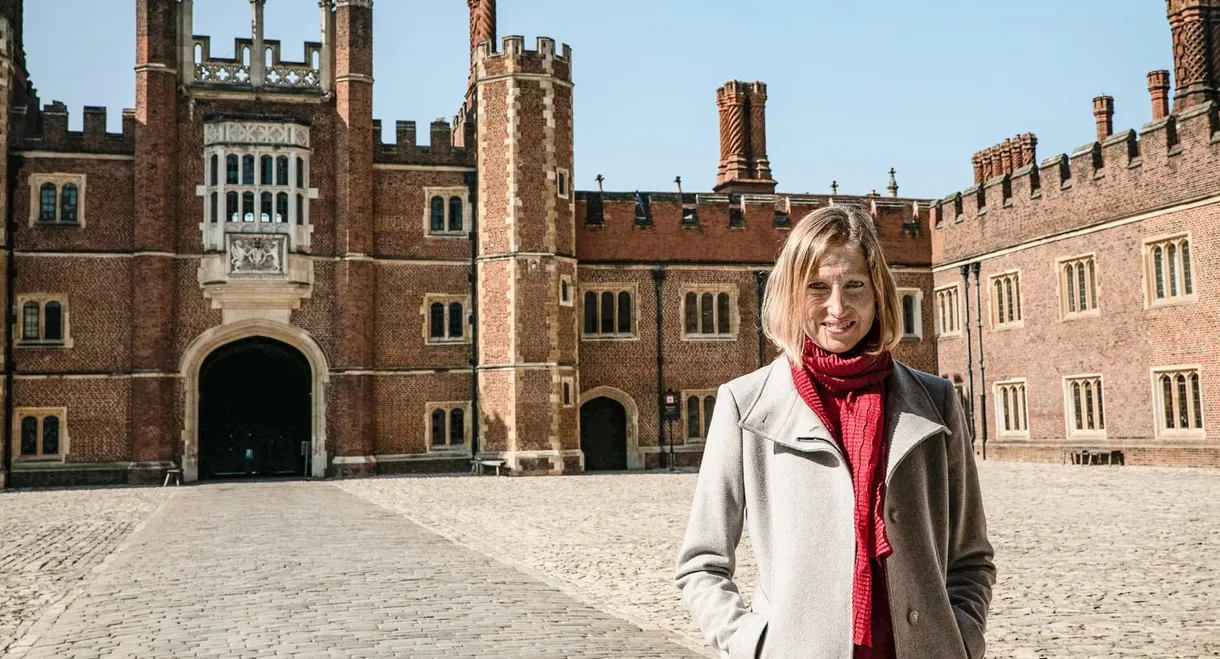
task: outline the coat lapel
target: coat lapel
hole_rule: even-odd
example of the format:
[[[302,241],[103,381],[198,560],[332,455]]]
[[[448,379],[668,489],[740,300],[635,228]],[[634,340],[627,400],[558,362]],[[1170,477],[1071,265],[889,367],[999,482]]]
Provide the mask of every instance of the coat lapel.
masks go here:
[[[757,396],[749,405],[738,424],[741,428],[771,441],[802,452],[827,451],[841,452],[828,430],[817,416],[801,398],[795,386],[787,359],[781,356],[771,363]],[[939,432],[950,434],[934,403],[914,373],[903,364],[896,362],[894,371],[886,381],[885,433],[888,444],[886,478],[887,485],[899,464],[921,441]]]

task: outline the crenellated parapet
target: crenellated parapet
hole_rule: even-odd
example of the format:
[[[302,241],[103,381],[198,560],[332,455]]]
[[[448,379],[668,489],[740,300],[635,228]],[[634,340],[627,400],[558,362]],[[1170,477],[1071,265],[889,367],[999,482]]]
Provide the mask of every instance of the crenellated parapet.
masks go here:
[[[439,118],[430,123],[430,144],[426,146],[417,143],[417,125],[415,121],[395,121],[395,143],[385,143],[381,141],[382,129],[382,121],[374,119],[372,123],[372,129],[374,137],[374,163],[422,164],[474,166],[474,149],[454,145],[454,137],[452,125],[444,118]]]
[[[1125,130],[1040,162],[994,176],[932,204],[932,228],[938,232],[939,253],[933,256],[937,262],[955,261],[1027,241],[1155,209],[1215,195],[1220,188],[1220,123],[1215,102],[1208,102],[1150,122],[1137,131]]]
[[[495,50],[494,41],[481,42],[475,49],[473,56],[476,81],[515,73],[545,75],[571,83],[571,48],[566,44],[562,44],[557,52],[555,40],[545,37],[537,37],[535,50],[526,50],[524,36],[515,35],[503,37],[500,51]]]
[[[794,225],[812,211],[829,206],[850,206],[873,215],[890,263],[910,265],[930,264],[930,201],[869,195],[859,196],[800,194],[706,194],[697,193],[576,191],[577,246],[579,259],[601,260],[773,262],[778,247]]]
[[[15,109],[15,114],[22,116],[12,118],[12,144],[15,149],[59,152],[129,154],[134,152],[135,130],[134,110],[123,110],[122,133],[110,133],[106,132],[107,112],[106,107],[84,106],[83,131],[68,131],[69,112],[65,103],[52,101],[31,117],[25,117],[25,108]]]
[[[255,61],[259,56],[254,39],[237,37],[234,41],[234,58],[215,57],[211,54],[211,37],[195,35],[191,41],[194,66],[193,84],[202,86],[241,89],[261,88],[280,91],[308,91],[322,93],[323,89],[322,66],[325,55],[322,42],[305,42],[305,61],[301,62],[286,60],[281,57],[281,43],[277,40],[263,40],[262,45],[264,63],[262,67],[255,66]]]

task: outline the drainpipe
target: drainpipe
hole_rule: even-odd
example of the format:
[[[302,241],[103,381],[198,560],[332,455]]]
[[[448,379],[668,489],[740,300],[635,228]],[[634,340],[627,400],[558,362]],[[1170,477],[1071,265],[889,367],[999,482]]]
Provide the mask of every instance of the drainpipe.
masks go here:
[[[763,270],[755,271],[756,285],[757,317],[758,319],[757,329],[758,337],[758,365],[760,369],[766,365],[765,344],[765,335],[762,329],[762,314],[766,283],[770,272]]]
[[[664,432],[665,427],[664,410],[663,342],[662,292],[663,282],[666,276],[666,271],[662,266],[653,267],[656,326],[656,358],[657,362],[656,371],[658,427],[658,466],[664,458],[665,439]]]
[[[13,305],[16,271],[14,259],[14,204],[19,172],[23,164],[23,156],[9,156],[7,175],[7,201],[4,234],[7,260],[5,271],[5,295],[6,305],[4,311],[5,326],[4,331],[4,400],[5,420],[3,432],[3,472],[4,478],[0,485],[6,488],[11,475],[14,403],[13,391],[15,376],[14,342],[13,329],[16,321]]]
[[[468,236],[471,246],[471,269],[468,277],[471,300],[468,322],[471,334],[471,348],[470,357],[471,379],[471,458],[477,459],[480,423],[478,377],[478,363],[479,359],[478,344],[478,325],[477,321],[478,299],[477,257],[478,253],[477,216],[477,173],[467,174],[467,184],[470,191],[470,229]]]
[[[974,261],[971,265],[971,270],[974,276],[975,282],[976,305],[980,311],[977,315],[977,321],[980,358],[979,362],[980,370],[980,383],[981,389],[980,394],[982,443],[982,456],[985,461],[988,436],[986,392],[985,361],[983,346],[983,325],[981,307],[980,263]]]
[[[968,416],[972,451],[974,447],[976,431],[974,422],[975,418],[974,386],[972,352],[972,339],[970,325],[970,310],[969,293],[970,289],[969,276],[969,264],[960,266],[960,270],[963,286],[964,312],[963,324],[965,331],[967,354],[968,394],[969,406],[966,411]]]

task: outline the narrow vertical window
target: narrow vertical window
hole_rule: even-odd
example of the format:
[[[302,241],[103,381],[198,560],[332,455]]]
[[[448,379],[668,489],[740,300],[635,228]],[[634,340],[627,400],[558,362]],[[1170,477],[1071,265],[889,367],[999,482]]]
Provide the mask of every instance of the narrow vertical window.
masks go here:
[[[1026,402],[1024,385],[1020,385],[1018,389],[1014,393],[1017,403],[1017,418],[1020,425],[1020,429],[1024,431],[1028,429]]]
[[[29,341],[36,341],[40,339],[40,319],[41,311],[39,303],[32,301],[28,301],[23,306],[23,322],[22,339]]]
[[[717,332],[720,334],[729,334],[731,330],[730,327],[730,296],[727,292],[722,292],[717,295]]]
[[[1163,375],[1161,378],[1164,420],[1166,428],[1171,429],[1175,428],[1174,420],[1173,391],[1171,379],[1168,375]]]
[[[430,337],[434,339],[444,338],[445,324],[445,309],[443,303],[436,302],[430,305]]]
[[[31,416],[24,416],[21,421],[21,436],[20,455],[25,456],[36,456],[38,453],[38,422],[36,418]]]
[[[566,406],[571,404],[571,385],[567,382],[563,382],[562,387],[562,404]]]
[[[260,221],[266,223],[271,222],[273,213],[273,196],[271,192],[261,192],[261,208]]]
[[[1006,388],[1002,392],[1002,399],[1004,422],[1004,426],[1006,430],[1014,430],[1014,425],[1011,416],[1010,389]]]
[[[48,416],[43,419],[42,448],[41,455],[58,455],[60,451],[59,446],[59,418],[55,416]]]
[[[570,295],[569,284],[567,280],[561,280],[561,303],[566,303],[570,300]]]
[[[260,185],[274,185],[274,160],[272,156],[268,155],[263,155],[260,160],[261,170]]]
[[[210,185],[215,186],[219,184],[219,154],[213,154],[210,159]]]
[[[49,183],[43,183],[40,187],[40,197],[39,222],[56,222],[56,201],[57,193],[55,184]]]
[[[1194,419],[1194,428],[1203,428],[1203,421],[1201,403],[1201,396],[1199,376],[1197,372],[1191,375],[1191,385]]]
[[[703,432],[702,437],[707,438],[709,434],[710,425],[713,413],[715,402],[715,396],[706,396],[703,400]]]
[[[278,156],[276,159],[276,185],[281,186],[289,186],[289,158],[286,156]]]
[[[305,215],[306,201],[303,195],[298,193],[296,196],[297,200],[296,209],[296,219],[297,225],[303,226],[305,223]]]
[[[459,446],[464,445],[464,410],[459,408],[453,408],[450,412],[449,442],[450,446]]]
[[[430,230],[433,232],[440,232],[444,231],[445,225],[445,220],[444,216],[445,212],[444,201],[442,197],[438,196],[433,196],[430,202]]]
[[[996,323],[1000,324],[1004,322],[1004,305],[1002,297],[1003,295],[1003,286],[1001,280],[997,279],[994,283],[995,292],[994,294],[996,314]]]
[[[62,306],[60,302],[55,301],[51,301],[46,303],[44,310],[44,339],[48,341],[63,341],[62,320]]]
[[[78,201],[79,197],[77,184],[67,183],[62,187],[61,196],[60,221],[66,223],[78,223]]]
[[[706,292],[700,295],[700,315],[701,321],[700,328],[700,332],[704,334],[710,334],[714,333],[714,316],[713,297],[710,292]]]
[[[618,333],[628,334],[631,332],[632,322],[631,296],[628,292],[624,291],[618,294]]]
[[[1085,403],[1085,407],[1086,429],[1091,430],[1096,430],[1093,403],[1093,387],[1091,382],[1085,382],[1083,387]]]
[[[242,179],[241,183],[244,185],[255,185],[255,159],[253,155],[244,155],[242,158]]]
[[[1091,258],[1088,262],[1088,289],[1092,308],[1097,308],[1098,304],[1096,285],[1095,266],[1094,262]]]
[[[607,291],[602,293],[601,298],[601,312],[600,316],[601,324],[600,330],[602,334],[613,334],[615,326],[614,321],[614,312],[615,298],[612,292]]]
[[[597,317],[597,297],[595,293],[591,292],[586,292],[584,296],[583,308],[584,328],[584,334],[596,334],[598,326]]]
[[[304,189],[306,186],[306,180],[305,163],[303,158],[297,157],[297,169],[296,171],[297,183],[296,187]]]
[[[242,194],[242,216],[244,222],[255,222],[255,193],[248,191],[243,193]]]
[[[463,327],[464,323],[463,304],[456,302],[451,302],[448,307],[448,329],[450,338],[461,338],[464,336]]]
[[[446,437],[445,428],[446,415],[444,410],[439,408],[433,410],[431,414],[431,444],[434,446],[444,446]]]
[[[1184,375],[1179,374],[1176,378],[1177,386],[1178,427],[1185,429],[1190,428],[1189,420],[1188,405],[1189,400],[1186,387],[1186,379]]]
[[[1014,304],[1013,283],[1012,279],[1005,279],[1005,289],[1007,305],[1007,321],[1011,322],[1015,320]]]
[[[1171,243],[1168,247],[1167,252],[1167,256],[1169,292],[1170,297],[1177,296],[1179,290],[1177,272],[1177,246]]]
[[[1181,245],[1181,252],[1184,294],[1191,295],[1193,290],[1191,272],[1190,253],[1189,242],[1183,241]]]
[[[699,318],[698,309],[697,294],[693,292],[688,292],[684,297],[684,321],[685,331],[689,334],[693,334],[698,332],[698,324]]]
[[[904,334],[909,335],[915,334],[914,299],[913,295],[904,295],[902,298],[903,312],[903,324]]]
[[[226,156],[226,184],[231,185],[239,184],[239,157],[233,153]]]
[[[1096,392],[1097,402],[1097,412],[1098,428],[1104,431],[1105,427],[1104,407],[1103,398],[1103,389],[1100,379],[1097,382]]]
[[[218,222],[219,210],[218,206],[219,200],[218,192],[214,191],[210,193],[210,200],[209,221],[214,224]]]
[[[1080,301],[1080,310],[1085,311],[1091,308],[1092,304],[1087,294],[1085,275],[1085,270],[1083,262],[1076,264],[1076,277],[1078,288],[1078,298]]]
[[[228,191],[226,194],[226,213],[225,217],[227,222],[238,222],[240,218],[239,216],[238,201],[238,193],[235,191]]]
[[[454,196],[449,199],[448,231],[453,232],[461,232],[463,229],[463,203],[460,197]]]
[[[1074,282],[1073,267],[1069,264],[1064,266],[1064,273],[1065,279],[1064,284],[1067,295],[1068,305],[1068,312],[1073,314],[1076,310],[1076,303]]]
[[[288,215],[289,197],[287,193],[283,192],[276,193],[276,208],[275,223],[284,223],[288,222]]]
[[[1075,423],[1074,427],[1077,431],[1083,429],[1083,424],[1081,404],[1081,393],[1079,383],[1072,383],[1073,405]]]
[[[690,395],[687,399],[687,436],[690,438],[696,438],[700,437],[700,428],[699,415],[700,407],[698,398]]]
[[[1014,275],[1011,280],[1013,284],[1013,296],[1015,299],[1015,305],[1016,311],[1014,319],[1018,321],[1022,319],[1021,304],[1021,300],[1019,288],[1019,277]]]

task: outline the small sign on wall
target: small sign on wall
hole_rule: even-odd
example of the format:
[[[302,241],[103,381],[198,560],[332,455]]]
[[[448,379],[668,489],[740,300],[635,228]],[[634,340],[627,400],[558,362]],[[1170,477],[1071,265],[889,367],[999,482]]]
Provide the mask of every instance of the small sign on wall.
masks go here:
[[[672,390],[667,390],[664,394],[663,414],[666,421],[674,421],[680,419],[680,408],[678,394]]]

